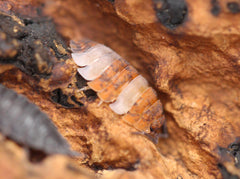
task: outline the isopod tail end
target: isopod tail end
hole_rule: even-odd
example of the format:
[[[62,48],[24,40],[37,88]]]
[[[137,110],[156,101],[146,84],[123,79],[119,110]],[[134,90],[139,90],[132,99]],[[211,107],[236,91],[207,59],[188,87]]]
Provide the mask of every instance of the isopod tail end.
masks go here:
[[[156,133],[152,136],[150,137],[153,139],[150,139],[154,142],[152,143],[158,144],[160,138],[163,139],[164,138],[168,138],[169,134],[168,136],[168,133],[163,133],[165,132],[161,133]]]
[[[158,144],[160,138],[167,138],[169,136],[167,131],[167,127],[165,117],[163,114],[162,117],[159,119],[155,121],[154,122],[151,126],[150,129],[150,133],[143,131],[135,132],[132,134],[138,135],[142,135],[146,137],[150,140],[155,144]]]
[[[163,122],[161,125],[162,126],[157,129],[158,130],[150,128],[152,129],[153,137],[152,135],[153,140],[152,141],[156,144],[158,144],[159,139],[162,138],[167,138],[169,136],[166,123],[165,117],[162,117],[165,119],[159,120]]]

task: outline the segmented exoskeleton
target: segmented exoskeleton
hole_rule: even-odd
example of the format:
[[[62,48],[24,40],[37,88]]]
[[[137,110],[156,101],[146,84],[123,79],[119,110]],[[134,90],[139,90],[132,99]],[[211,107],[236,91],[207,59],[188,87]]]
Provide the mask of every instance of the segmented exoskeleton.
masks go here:
[[[119,55],[111,49],[101,44],[86,40],[80,41],[71,41],[70,45],[72,52],[72,57],[75,63],[79,66],[78,71],[81,76],[88,81],[88,86],[92,89],[97,92],[98,97],[104,102],[111,103],[109,106],[116,114],[123,115],[122,119],[126,122],[140,131],[145,133],[149,133],[153,130],[162,126],[165,120],[165,116],[163,114],[162,104],[158,98],[155,90],[149,86],[147,80],[137,72],[138,71]]]

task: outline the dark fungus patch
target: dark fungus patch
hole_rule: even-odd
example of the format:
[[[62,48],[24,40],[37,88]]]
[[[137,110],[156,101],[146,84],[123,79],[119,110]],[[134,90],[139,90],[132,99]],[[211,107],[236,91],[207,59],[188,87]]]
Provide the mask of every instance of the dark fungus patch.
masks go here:
[[[76,84],[77,88],[81,89],[87,86],[87,81],[78,73],[76,73],[76,76],[75,76],[77,80]],[[93,101],[97,98],[97,93],[94,91],[90,89],[88,90],[84,90],[83,92],[86,96],[88,100]]]
[[[228,4],[227,2],[227,7],[231,13],[236,14],[236,13],[240,13],[240,7],[238,3],[236,2],[229,2]]]
[[[52,101],[61,105],[66,108],[73,108],[74,106],[74,105],[69,103],[68,100],[69,96],[63,93],[63,91],[59,88],[55,89],[53,92],[52,90],[51,97]]]
[[[83,91],[86,96],[88,99],[88,100],[93,101],[97,98],[97,93],[94,91],[90,89],[89,90]]]
[[[154,0],[156,15],[159,21],[166,27],[170,29],[173,29],[182,24],[183,24],[186,18],[188,11],[187,5],[185,1],[183,0]]]
[[[57,34],[53,21],[47,17],[37,17],[35,18],[18,16],[12,13],[7,13],[0,11],[0,30],[1,34],[0,49],[0,63],[4,63],[13,64],[19,68],[24,72],[29,75],[42,78],[46,78],[50,76],[52,71],[53,66],[56,60],[64,59],[63,60],[70,58],[67,52],[67,48],[62,38]]]
[[[75,76],[77,80],[76,85],[78,88],[78,89],[82,89],[83,87],[87,86],[87,81],[78,73],[77,72]]]
[[[211,0],[211,6],[212,4],[211,12],[214,16],[218,16],[219,15],[221,10],[218,0]]]
[[[80,101],[79,102],[75,96],[71,96],[71,100],[75,103],[80,107],[83,106],[83,102],[82,104]]]

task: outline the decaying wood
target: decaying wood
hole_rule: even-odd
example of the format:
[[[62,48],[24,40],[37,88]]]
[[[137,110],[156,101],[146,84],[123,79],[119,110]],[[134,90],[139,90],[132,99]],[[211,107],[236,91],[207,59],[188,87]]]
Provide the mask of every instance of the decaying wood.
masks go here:
[[[31,170],[44,178],[46,164],[52,169],[47,173],[54,178],[58,178],[59,172],[58,161],[63,167],[68,163],[87,168],[82,172],[73,173],[77,177],[92,177],[87,174],[90,170],[94,171],[96,176],[103,178],[217,178],[240,177],[239,162],[239,154],[240,112],[239,108],[240,84],[239,64],[240,56],[240,3],[226,0],[213,1],[189,0],[170,1],[150,0],[117,0],[113,1],[101,0],[69,0],[65,1],[57,0],[49,2],[42,0],[36,1],[26,0],[17,2],[10,0],[0,2],[0,68],[0,82],[15,91],[26,96],[48,114],[64,137],[71,143],[72,149],[86,154],[86,160],[78,159],[74,160],[60,156],[49,156],[40,164],[38,169],[25,158],[20,160],[25,150],[17,146],[9,149],[9,145],[15,145],[13,141],[4,140],[0,146],[0,176],[9,174],[8,170],[14,165],[16,169],[14,175],[8,178],[31,176]],[[70,39],[75,39],[88,38],[111,47],[139,70],[155,88],[163,104],[167,120],[169,137],[165,139],[160,139],[158,144],[154,144],[146,137],[134,134],[137,130],[126,124],[104,104],[98,105],[100,101],[92,91],[86,90],[86,82],[76,75],[76,67],[72,61],[68,45]],[[61,177],[69,178],[72,170],[67,167],[61,171]],[[16,158],[8,154],[10,149]],[[10,23],[4,25],[3,20]],[[58,32],[55,31],[54,23]]]

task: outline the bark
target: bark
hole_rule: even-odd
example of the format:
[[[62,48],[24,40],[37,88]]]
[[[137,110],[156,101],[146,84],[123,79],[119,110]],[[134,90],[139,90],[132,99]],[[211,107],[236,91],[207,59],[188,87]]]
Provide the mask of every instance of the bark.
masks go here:
[[[31,177],[31,171],[42,177],[50,176],[54,178],[60,177],[67,178],[71,176],[82,178],[92,178],[91,173],[101,178],[219,178],[240,177],[239,160],[240,105],[239,101],[240,91],[239,65],[240,55],[239,51],[240,45],[240,3],[223,0],[219,1],[183,0],[176,1],[170,0],[117,0],[113,1],[101,0],[34,1],[28,0],[17,2],[10,0],[0,1],[0,83],[27,97],[33,103],[39,106],[53,121],[61,133],[69,142],[74,150],[85,154],[87,159],[78,158],[74,160],[63,156],[48,156],[36,166],[30,162],[24,154],[24,149],[15,146],[14,141],[8,141],[1,142],[0,153],[0,175],[14,177]],[[68,47],[70,39],[76,40],[87,38],[106,45],[113,49],[133,65],[145,77],[156,90],[162,102],[167,120],[167,125],[169,137],[160,139],[158,144],[154,144],[147,138],[142,135],[135,135],[136,129],[124,123],[118,115],[114,114],[106,103],[98,106],[99,100],[94,92],[86,89],[86,81],[76,74],[76,66],[72,61]],[[15,169],[13,175],[6,171],[11,169],[14,164]],[[65,167],[70,163],[78,168]],[[59,165],[64,168],[59,174]]]

